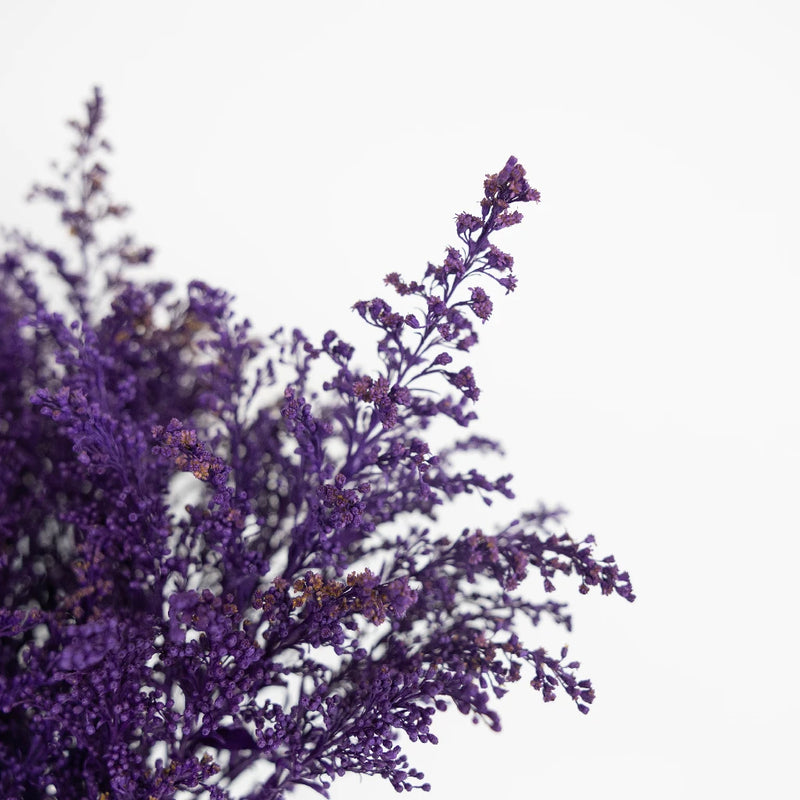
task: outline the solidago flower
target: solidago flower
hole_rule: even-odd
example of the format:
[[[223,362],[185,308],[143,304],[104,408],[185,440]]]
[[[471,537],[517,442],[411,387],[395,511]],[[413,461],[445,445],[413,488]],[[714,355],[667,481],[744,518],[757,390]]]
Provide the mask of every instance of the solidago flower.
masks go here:
[[[0,267],[0,797],[18,800],[55,796],[60,800],[229,799],[231,783],[257,765],[269,766],[244,795],[251,800],[276,800],[302,785],[326,795],[333,780],[349,771],[384,777],[399,791],[429,787],[400,749],[404,738],[436,744],[432,718],[450,708],[500,729],[495,700],[522,677],[548,702],[562,693],[586,713],[594,697],[590,681],[577,675],[578,663],[520,640],[521,622],[549,619],[570,629],[564,604],[545,598],[560,578],[576,575],[582,593],[594,587],[633,600],[630,580],[611,557],[596,558],[591,537],[578,542],[559,530],[560,511],[539,508],[490,533],[482,530],[436,531],[437,508],[466,494],[513,497],[509,478],[454,466],[500,448],[491,438],[466,434],[438,452],[425,439],[432,424],[468,429],[481,391],[469,357],[481,326],[498,314],[493,289],[515,289],[514,259],[495,244],[496,233],[521,221],[520,205],[540,200],[515,157],[486,179],[479,209],[456,216],[457,243],[410,281],[393,272],[385,280],[398,297],[357,301],[353,309],[377,333],[376,355],[363,359],[332,330],[316,343],[295,329],[258,336],[234,314],[227,292],[193,281],[184,292],[142,276],[154,252],[128,236],[109,241],[106,223],[128,214],[107,190],[102,94],[96,89],[83,120],[70,123],[78,139],[57,186],[35,186],[31,196],[54,204],[75,248],[67,254],[12,230]]]

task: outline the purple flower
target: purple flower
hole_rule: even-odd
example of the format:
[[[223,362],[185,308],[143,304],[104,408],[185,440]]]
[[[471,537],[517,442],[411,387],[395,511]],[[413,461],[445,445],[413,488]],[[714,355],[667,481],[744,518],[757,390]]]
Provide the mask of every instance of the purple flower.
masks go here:
[[[0,794],[1,798],[229,798],[231,782],[260,764],[269,767],[247,793],[248,800],[279,800],[300,784],[326,795],[333,779],[348,772],[382,776],[399,791],[431,788],[403,755],[398,737],[435,744],[432,718],[451,707],[499,731],[495,702],[524,674],[546,702],[564,693],[585,714],[595,696],[589,680],[577,678],[578,662],[523,644],[518,631],[545,618],[571,629],[564,604],[547,599],[560,578],[576,574],[580,588],[634,599],[629,578],[612,557],[596,558],[591,537],[578,541],[557,530],[561,512],[539,507],[491,534],[469,529],[456,536],[433,533],[437,507],[475,492],[489,505],[496,496],[513,497],[509,475],[487,476],[478,467],[485,452],[499,452],[497,441],[473,434],[434,451],[423,433],[443,417],[469,428],[481,392],[468,353],[478,342],[473,315],[485,324],[495,312],[485,282],[514,290],[513,260],[489,239],[522,218],[515,205],[541,199],[515,158],[485,180],[479,216],[464,212],[455,217],[459,247],[447,247],[441,265],[429,264],[417,281],[386,275],[402,309],[381,298],[355,302],[354,309],[377,333],[376,357],[357,368],[355,349],[331,330],[316,344],[297,329],[255,337],[249,321],[236,319],[227,292],[193,281],[183,293],[168,284],[129,277],[132,267],[150,262],[154,251],[128,236],[108,241],[105,222],[128,212],[110,196],[101,137],[104,103],[98,89],[87,105],[87,119],[70,123],[77,136],[73,162],[58,171],[64,185],[34,187],[32,197],[54,204],[76,247],[68,254],[13,232],[0,262]],[[531,573],[541,581],[541,598],[530,597],[519,589]],[[64,291],[60,301],[44,296],[54,277]]]
[[[484,322],[488,320],[492,313],[493,305],[489,297],[481,287],[472,287],[470,291],[471,293],[470,306],[475,314]]]

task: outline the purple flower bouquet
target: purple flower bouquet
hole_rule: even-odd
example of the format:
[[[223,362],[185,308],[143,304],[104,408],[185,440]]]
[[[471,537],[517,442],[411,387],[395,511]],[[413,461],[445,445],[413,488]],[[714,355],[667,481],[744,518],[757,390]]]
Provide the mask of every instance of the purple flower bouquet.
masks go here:
[[[480,389],[467,359],[494,307],[487,288],[514,291],[513,258],[493,244],[497,233],[523,219],[518,204],[540,200],[515,157],[485,180],[479,211],[456,216],[458,244],[414,281],[390,273],[385,282],[400,297],[395,306],[380,298],[355,303],[354,310],[377,334],[377,356],[369,370],[356,364],[354,349],[331,330],[316,344],[294,329],[257,337],[247,321],[236,320],[228,293],[194,281],[182,295],[169,284],[133,278],[154,253],[128,236],[108,241],[105,224],[129,212],[107,192],[102,94],[96,89],[83,122],[70,122],[77,136],[72,160],[55,186],[35,186],[32,195],[54,203],[75,246],[69,256],[18,232],[8,233],[0,271],[0,794],[10,800],[166,800],[188,798],[276,800],[301,785],[327,796],[332,780],[348,772],[384,776],[398,791],[430,787],[402,752],[397,739],[436,743],[431,719],[450,706],[499,730],[494,701],[524,675],[547,702],[564,692],[586,713],[595,694],[566,653],[528,647],[518,638],[519,623],[549,618],[570,629],[564,603],[528,599],[517,590],[526,576],[538,573],[548,594],[557,575],[577,574],[582,593],[593,587],[634,600],[629,579],[612,558],[595,558],[591,536],[580,542],[557,530],[560,510],[534,509],[491,534],[473,528],[452,536],[433,533],[437,507],[464,494],[511,497],[510,476],[488,477],[478,469],[458,470],[455,462],[499,449],[495,440],[468,434],[434,453],[424,439],[427,428],[443,417],[467,430]],[[243,780],[258,764],[268,768],[243,791]]]

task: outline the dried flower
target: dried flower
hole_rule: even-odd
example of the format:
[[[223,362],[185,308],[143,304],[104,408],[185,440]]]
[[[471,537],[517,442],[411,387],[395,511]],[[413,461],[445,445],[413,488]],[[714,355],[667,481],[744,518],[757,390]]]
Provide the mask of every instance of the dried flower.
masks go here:
[[[633,600],[630,580],[612,558],[596,559],[590,537],[580,542],[554,531],[561,512],[539,509],[490,534],[468,529],[453,538],[436,536],[420,523],[463,493],[511,497],[510,477],[456,470],[454,455],[498,450],[497,442],[473,435],[435,453],[422,436],[438,416],[469,427],[480,388],[465,355],[478,342],[471,315],[486,323],[494,306],[481,280],[514,289],[513,259],[489,241],[497,231],[522,219],[516,204],[540,200],[515,158],[485,181],[480,216],[464,213],[455,218],[461,249],[452,248],[416,282],[389,273],[385,282],[417,309],[395,310],[382,297],[355,303],[356,312],[378,332],[377,361],[370,370],[354,367],[354,349],[330,330],[317,347],[298,330],[258,338],[233,314],[228,293],[194,281],[181,299],[169,284],[130,278],[130,270],[154,255],[129,236],[107,243],[104,222],[127,213],[107,192],[108,169],[101,163],[103,99],[98,89],[87,105],[87,121],[70,123],[78,137],[62,186],[35,186],[33,196],[54,203],[77,248],[71,256],[13,232],[0,262],[0,791],[2,798],[228,799],[231,782],[260,762],[272,770],[245,795],[252,800],[276,800],[300,784],[326,794],[333,779],[347,772],[381,775],[397,789],[430,788],[401,751],[397,736],[435,744],[431,719],[450,706],[500,729],[493,701],[529,669],[531,685],[549,702],[561,689],[585,713],[594,697],[590,682],[574,675],[579,663],[522,644],[517,623],[548,618],[570,629],[563,603],[529,600],[516,590],[533,572],[549,593],[559,575],[577,574],[582,592],[592,587]],[[41,293],[43,270],[54,274],[65,291],[60,304]],[[314,363],[330,372],[320,392],[310,377]]]

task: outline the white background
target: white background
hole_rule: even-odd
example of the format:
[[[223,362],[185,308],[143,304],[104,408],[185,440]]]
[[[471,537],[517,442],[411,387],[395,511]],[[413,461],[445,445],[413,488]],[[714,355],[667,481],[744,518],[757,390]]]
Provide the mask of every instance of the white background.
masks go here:
[[[541,499],[570,508],[569,529],[576,537],[590,533],[632,573],[639,600],[578,596],[575,581],[561,581],[557,599],[575,599],[571,652],[594,682],[599,698],[586,718],[565,699],[547,706],[524,684],[505,700],[503,733],[496,735],[449,711],[437,726],[443,743],[411,751],[440,798],[477,798],[510,792],[561,798],[790,797],[796,790],[798,691],[797,579],[799,474],[798,277],[800,15],[790,0],[542,2],[361,2],[139,3],[7,1],[0,8],[0,220],[42,230],[48,213],[23,206],[30,181],[47,179],[47,160],[64,154],[69,137],[62,121],[79,113],[92,85],[101,84],[108,98],[108,134],[115,146],[112,189],[137,209],[131,225],[160,252],[153,272],[184,281],[196,276],[235,291],[241,308],[263,332],[285,322],[318,336],[331,326],[353,341],[369,342],[350,304],[382,292],[381,277],[393,269],[413,278],[454,239],[453,214],[477,208],[483,176],[516,154],[544,199],[501,243],[517,260],[520,288],[508,298],[498,297],[474,364],[482,390],[480,430],[504,440],[519,500],[485,512],[467,503],[455,524],[505,520]],[[395,792],[377,778],[335,783],[333,798],[389,798]]]

